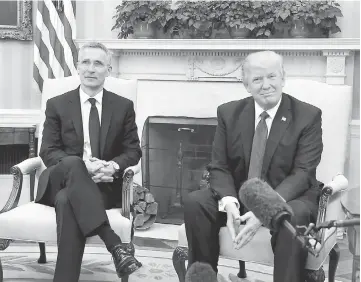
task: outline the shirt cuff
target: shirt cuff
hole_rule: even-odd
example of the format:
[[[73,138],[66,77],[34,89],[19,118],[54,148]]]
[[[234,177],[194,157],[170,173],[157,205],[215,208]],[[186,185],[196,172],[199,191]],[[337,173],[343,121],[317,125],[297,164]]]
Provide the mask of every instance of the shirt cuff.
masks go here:
[[[229,203],[235,203],[238,209],[239,209],[240,205],[237,198],[236,198],[232,196],[226,196],[219,200],[218,203],[218,207],[220,212],[226,212],[225,210],[225,206]]]
[[[108,162],[112,165],[115,170],[114,177],[118,178],[119,177],[118,172],[119,174],[119,168],[120,168],[118,163],[114,161],[110,161]]]

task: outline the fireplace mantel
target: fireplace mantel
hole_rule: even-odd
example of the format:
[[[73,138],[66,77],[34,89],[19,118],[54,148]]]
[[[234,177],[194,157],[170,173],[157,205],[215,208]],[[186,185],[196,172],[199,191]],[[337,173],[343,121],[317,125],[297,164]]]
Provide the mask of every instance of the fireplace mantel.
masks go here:
[[[201,51],[251,51],[268,49],[271,50],[304,50],[343,51],[360,50],[360,40],[351,38],[325,38],[323,39],[101,39],[100,41],[107,46],[107,48],[121,52],[128,50],[140,50],[169,51],[173,50],[178,51],[186,50]],[[80,47],[86,43],[94,40],[87,39],[77,39],[76,41]]]
[[[351,55],[354,50],[359,50],[360,39],[336,38],[327,38],[323,39],[200,39],[100,39],[113,53],[113,76],[127,78],[133,78],[142,80],[177,80],[182,81],[186,80],[207,81],[242,81],[241,66],[242,61],[250,52],[260,50],[274,50],[285,57],[285,66],[290,77],[301,77],[314,78],[332,84],[345,84],[346,72],[346,58]],[[93,40],[87,39],[76,39],[79,47]]]

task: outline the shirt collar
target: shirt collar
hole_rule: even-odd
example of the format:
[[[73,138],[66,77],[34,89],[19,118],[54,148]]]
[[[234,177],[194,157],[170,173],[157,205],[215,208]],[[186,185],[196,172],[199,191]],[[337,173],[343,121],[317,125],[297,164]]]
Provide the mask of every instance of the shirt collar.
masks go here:
[[[266,111],[271,119],[273,120],[276,114],[281,102],[282,98],[282,95],[281,98],[276,105],[272,108]],[[255,117],[256,119],[259,118],[259,117],[264,110],[263,109],[255,100]]]
[[[87,101],[88,101],[89,97],[90,99],[91,97],[83,91],[81,87],[79,88],[80,90],[79,89],[80,96],[80,100],[81,104],[83,104]],[[103,91],[103,89],[94,96],[91,98],[95,98],[97,102],[101,105],[102,105]]]

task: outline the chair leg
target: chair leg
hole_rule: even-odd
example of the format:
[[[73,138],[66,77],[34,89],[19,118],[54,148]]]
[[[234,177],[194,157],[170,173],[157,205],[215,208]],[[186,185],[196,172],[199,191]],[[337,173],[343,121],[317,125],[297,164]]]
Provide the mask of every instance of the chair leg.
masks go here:
[[[185,266],[185,261],[188,260],[188,248],[184,247],[178,247],[174,250],[172,259],[174,268],[178,276],[179,282],[185,282],[186,269]]]
[[[240,260],[239,261],[239,273],[236,275],[240,278],[246,278],[247,276],[245,266],[245,262]]]
[[[47,262],[46,260],[46,256],[45,243],[39,243],[40,255],[39,260],[38,258],[38,263],[41,264],[43,264]]]
[[[9,246],[12,241],[13,240],[1,239],[0,240],[0,251],[3,250],[4,250]],[[0,259],[0,282],[3,282],[3,270],[1,261],[1,257]]]
[[[128,282],[129,280],[129,275],[128,275],[126,276],[125,276],[121,278],[121,282]],[[1,281],[0,280],[0,282],[1,282]]]
[[[338,245],[336,244],[329,254],[329,270],[328,277],[329,275],[328,281],[330,282],[334,282],[335,280],[335,276],[338,263],[340,256],[340,249]]]

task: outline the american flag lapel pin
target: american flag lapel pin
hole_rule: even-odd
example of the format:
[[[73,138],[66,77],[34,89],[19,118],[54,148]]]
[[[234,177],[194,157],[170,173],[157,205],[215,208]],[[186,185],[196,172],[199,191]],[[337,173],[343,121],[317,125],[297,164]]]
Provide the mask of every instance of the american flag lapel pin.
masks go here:
[[[286,121],[286,117],[283,116],[281,119],[282,121]]]

